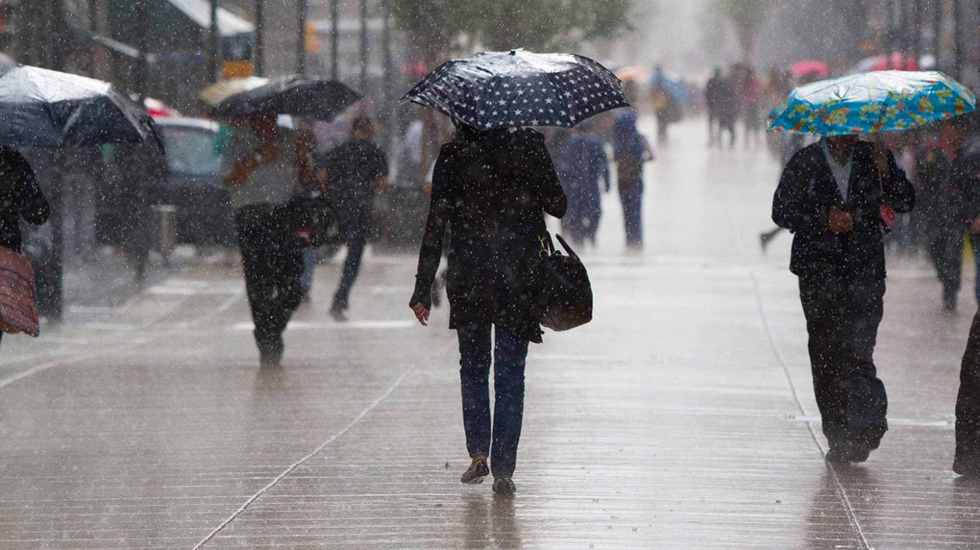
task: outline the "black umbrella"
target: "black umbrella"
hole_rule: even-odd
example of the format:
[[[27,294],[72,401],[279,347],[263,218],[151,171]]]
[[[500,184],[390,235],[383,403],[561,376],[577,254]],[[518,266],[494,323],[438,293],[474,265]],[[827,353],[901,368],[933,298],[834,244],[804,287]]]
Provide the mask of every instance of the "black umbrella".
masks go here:
[[[138,143],[152,137],[156,144],[162,147],[151,120],[139,106],[106,82],[71,74],[29,66],[14,66],[0,72],[0,144],[18,147],[52,147],[97,145],[107,143]]]
[[[482,130],[520,126],[550,126],[571,127],[588,118],[603,112],[629,105],[624,95],[621,82],[613,73],[594,60],[582,56],[567,54],[539,54],[521,50],[507,52],[485,52],[466,59],[448,61],[431,73],[402,99],[440,110],[454,120]]]
[[[298,76],[289,76],[273,80],[266,84],[234,94],[225,99],[214,109],[213,114],[218,117],[227,118],[243,117],[264,113],[290,115],[329,121],[362,98],[359,94],[340,82],[325,80],[311,80]]]

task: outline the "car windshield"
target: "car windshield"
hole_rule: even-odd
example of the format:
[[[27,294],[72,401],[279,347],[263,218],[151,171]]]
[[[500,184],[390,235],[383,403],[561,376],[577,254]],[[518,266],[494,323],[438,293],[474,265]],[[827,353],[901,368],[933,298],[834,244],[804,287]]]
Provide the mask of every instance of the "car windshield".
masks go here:
[[[212,176],[218,174],[221,166],[221,157],[215,147],[216,133],[204,129],[184,127],[169,127],[163,126],[161,130],[166,149],[168,166],[171,173],[196,176]]]

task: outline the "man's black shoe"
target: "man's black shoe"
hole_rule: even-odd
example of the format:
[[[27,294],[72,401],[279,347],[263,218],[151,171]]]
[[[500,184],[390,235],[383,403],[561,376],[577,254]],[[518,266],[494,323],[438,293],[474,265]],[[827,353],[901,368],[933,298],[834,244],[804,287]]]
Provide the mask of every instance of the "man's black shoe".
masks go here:
[[[516,492],[516,486],[511,478],[506,476],[500,476],[495,478],[492,489],[495,494],[499,496],[508,497],[514,496]]]
[[[836,464],[862,463],[868,460],[872,450],[870,447],[862,445],[842,445],[833,447],[827,452],[826,461]]]
[[[964,477],[975,479],[980,479],[980,460],[968,460],[957,456],[954,460],[952,470],[957,474]]]

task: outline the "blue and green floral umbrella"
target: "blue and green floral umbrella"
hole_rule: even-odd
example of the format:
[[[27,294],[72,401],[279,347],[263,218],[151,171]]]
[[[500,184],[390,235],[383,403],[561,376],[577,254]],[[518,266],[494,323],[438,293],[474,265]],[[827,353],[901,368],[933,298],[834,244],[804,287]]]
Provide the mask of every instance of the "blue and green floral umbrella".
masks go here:
[[[913,129],[975,111],[976,99],[973,93],[955,80],[939,72],[879,71],[820,81],[794,89],[784,103],[769,113],[769,130],[828,136],[833,135],[872,134]]]

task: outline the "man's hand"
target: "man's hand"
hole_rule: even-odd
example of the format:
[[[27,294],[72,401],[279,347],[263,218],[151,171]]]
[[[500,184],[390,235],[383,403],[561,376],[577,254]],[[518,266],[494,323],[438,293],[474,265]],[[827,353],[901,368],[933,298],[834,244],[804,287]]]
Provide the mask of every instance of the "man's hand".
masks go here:
[[[828,225],[831,232],[838,235],[848,233],[853,230],[853,216],[848,212],[841,210],[836,207],[830,207]]]
[[[430,309],[421,304],[416,304],[411,306],[411,310],[412,309],[419,323],[423,326],[428,326],[428,323],[430,315]]]
[[[970,226],[969,230],[972,235],[980,235],[980,217],[976,218]]]

